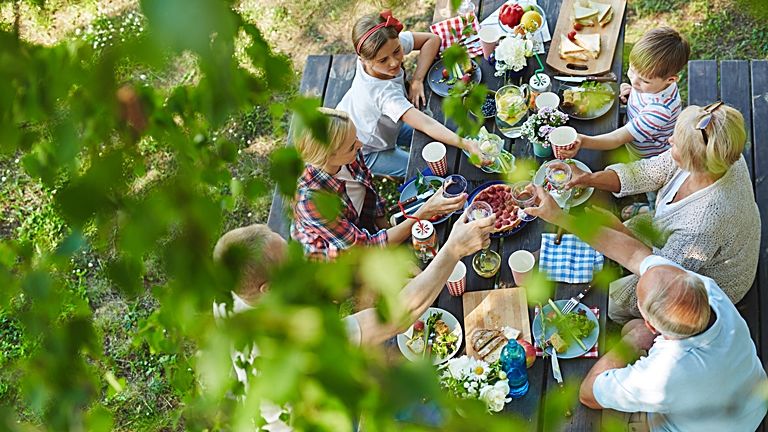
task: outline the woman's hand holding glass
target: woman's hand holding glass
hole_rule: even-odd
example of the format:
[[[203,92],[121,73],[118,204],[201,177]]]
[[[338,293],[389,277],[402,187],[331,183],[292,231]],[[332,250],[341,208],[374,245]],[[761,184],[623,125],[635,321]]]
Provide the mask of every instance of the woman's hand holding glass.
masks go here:
[[[466,193],[463,193],[455,197],[448,198],[444,196],[443,191],[444,186],[441,186],[425,203],[422,207],[417,210],[415,216],[421,219],[429,219],[451,213],[461,209],[464,205],[468,197]]]

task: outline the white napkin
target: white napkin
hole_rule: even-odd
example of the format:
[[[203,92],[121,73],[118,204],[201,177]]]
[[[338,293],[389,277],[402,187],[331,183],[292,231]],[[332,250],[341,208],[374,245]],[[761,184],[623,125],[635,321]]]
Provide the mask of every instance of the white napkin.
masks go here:
[[[550,41],[552,38],[546,19],[545,18],[542,28],[533,34],[534,49],[536,53],[541,54],[545,52],[544,47],[544,43]],[[498,18],[502,5],[490,15],[480,23],[481,28],[487,26],[499,26]],[[537,0],[509,0],[504,4],[519,4],[524,8],[530,5],[538,5]]]

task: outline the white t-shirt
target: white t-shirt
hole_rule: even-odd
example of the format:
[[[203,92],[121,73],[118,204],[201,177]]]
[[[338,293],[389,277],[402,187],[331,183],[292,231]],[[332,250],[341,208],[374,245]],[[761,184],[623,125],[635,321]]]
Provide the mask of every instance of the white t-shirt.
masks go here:
[[[340,101],[336,108],[349,114],[357,130],[357,136],[363,145],[362,152],[366,154],[394,148],[400,127],[402,126],[401,116],[414,105],[408,99],[405,90],[404,74],[401,70],[396,77],[386,80],[373,77],[367,74],[359,57],[356,66],[356,73],[350,88]],[[414,41],[412,32],[401,32],[399,38],[403,51],[403,56],[413,51]]]
[[[652,431],[694,431],[698,432],[754,431],[766,414],[765,400],[754,392],[766,383],[766,374],[758,357],[746,323],[730,300],[712,279],[688,272],[699,277],[705,284],[709,298],[709,303],[717,317],[713,325],[702,334],[680,340],[668,340],[661,336],[657,337],[647,356],[624,368],[606,371],[596,378],[593,388],[596,401],[604,407],[625,412],[647,412]],[[652,255],[646,258],[640,266],[640,274],[655,266],[669,265],[681,268],[678,264],[661,257]]]
[[[655,213],[656,217],[661,217],[672,211],[676,206],[680,204],[682,200],[674,203],[670,203],[675,197],[685,180],[689,177],[690,173],[686,171],[680,170],[674,176],[664,192],[664,194],[657,197],[656,208]]]
[[[260,404],[261,417],[267,422],[260,430],[271,432],[292,432],[292,428],[280,418],[284,413],[291,413],[288,408],[281,407],[264,399]],[[251,344],[251,347],[241,351],[233,348],[231,352],[232,364],[238,380],[247,388],[249,375],[256,375],[257,371],[253,367],[249,372],[241,365],[251,365],[260,354],[257,346]],[[254,308],[232,291],[233,306],[231,311],[227,310],[226,303],[213,303],[213,314],[217,322],[233,315]],[[349,341],[356,345],[361,345],[361,329],[359,323],[355,317],[351,315],[343,319]]]
[[[354,179],[346,165],[344,165],[334,177],[345,182],[346,192],[356,211],[359,215],[364,204],[365,198],[367,191],[366,187],[360,182]]]

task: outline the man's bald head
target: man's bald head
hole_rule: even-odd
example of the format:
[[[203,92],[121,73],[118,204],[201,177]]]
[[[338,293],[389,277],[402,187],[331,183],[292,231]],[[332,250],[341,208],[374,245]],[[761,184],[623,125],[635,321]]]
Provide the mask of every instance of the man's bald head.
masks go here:
[[[214,260],[220,263],[238,265],[241,272],[236,294],[247,302],[252,303],[268,285],[270,273],[285,257],[287,244],[285,240],[264,224],[255,224],[248,226],[234,229],[224,234],[218,241],[214,249]]]
[[[699,333],[707,327],[710,317],[710,309],[707,292],[703,282],[700,278],[674,266],[663,265],[653,267],[644,273],[640,279],[637,286],[638,306],[645,319],[663,335],[674,338],[685,338]]]

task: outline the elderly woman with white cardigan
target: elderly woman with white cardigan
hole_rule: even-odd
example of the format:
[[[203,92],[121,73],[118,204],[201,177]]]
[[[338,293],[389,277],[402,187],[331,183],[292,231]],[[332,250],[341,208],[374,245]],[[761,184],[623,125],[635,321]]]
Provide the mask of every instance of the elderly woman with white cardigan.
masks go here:
[[[760,240],[760,218],[751,183],[748,168],[742,153],[746,142],[746,134],[743,117],[739,111],[720,102],[705,107],[689,106],[680,114],[670,141],[671,149],[658,156],[627,164],[614,164],[599,172],[587,173],[576,170],[569,187],[592,187],[613,192],[617,197],[657,191],[655,215],[641,214],[622,224],[614,217],[610,224],[637,237],[653,248],[653,254],[662,256],[680,264],[686,269],[714,279],[734,303],[738,302],[750,288],[756,273]],[[612,282],[609,294],[609,316],[616,321],[621,322],[640,316],[637,305],[636,287],[639,276],[631,275]]]

